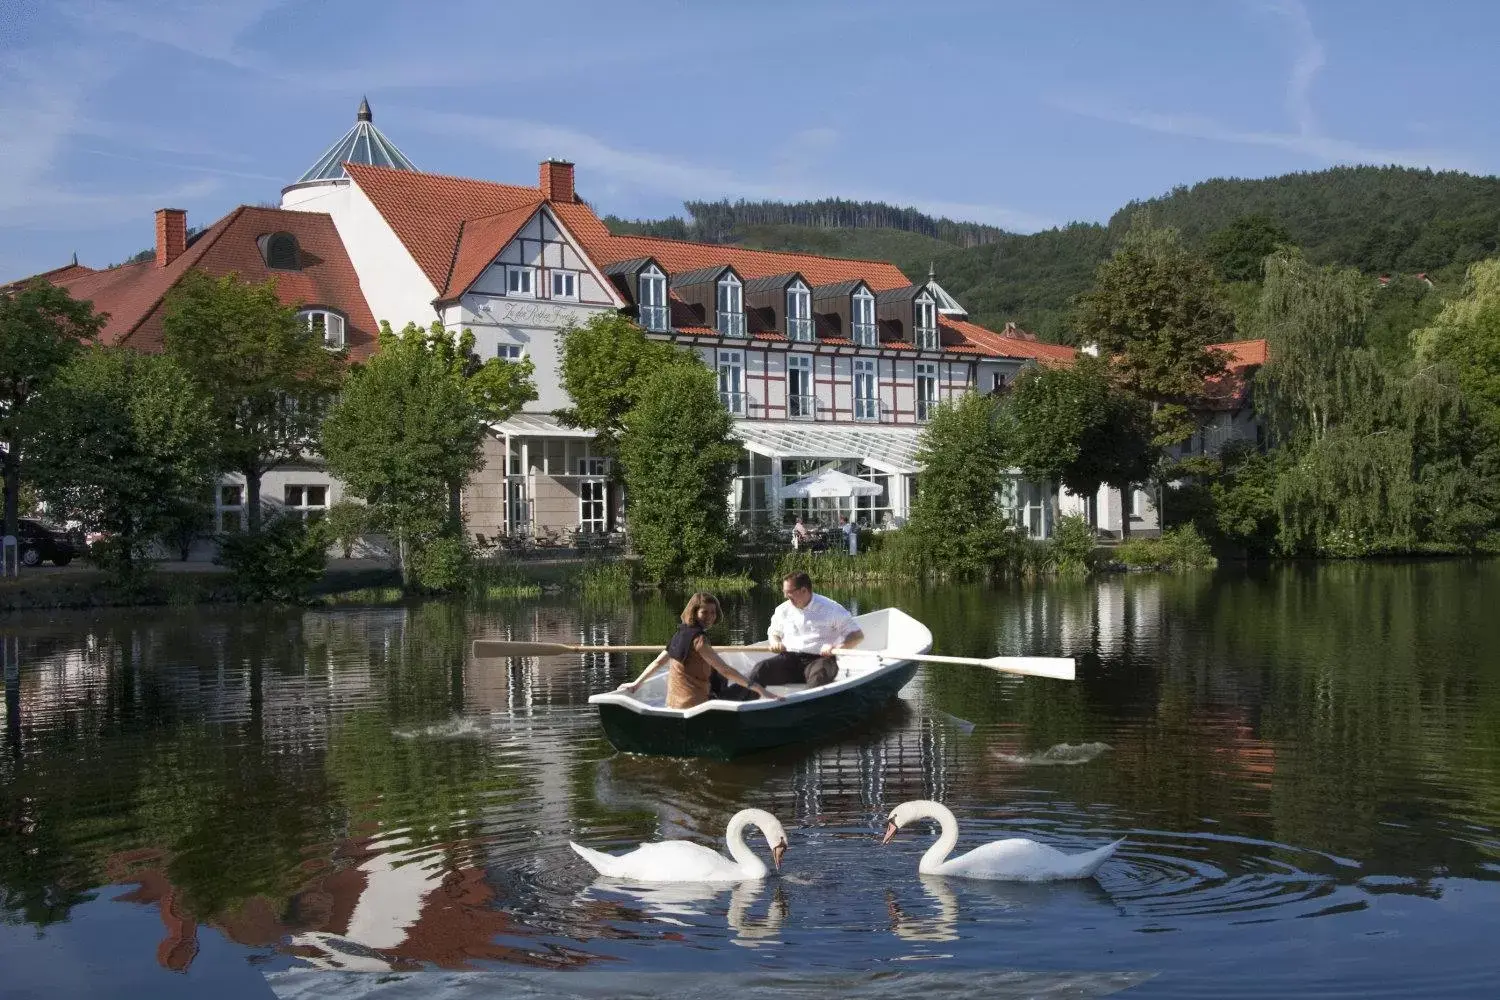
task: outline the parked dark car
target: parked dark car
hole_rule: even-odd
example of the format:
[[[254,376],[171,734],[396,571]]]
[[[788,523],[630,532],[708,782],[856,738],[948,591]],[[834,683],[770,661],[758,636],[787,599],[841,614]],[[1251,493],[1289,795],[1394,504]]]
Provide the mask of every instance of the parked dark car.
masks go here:
[[[79,551],[75,543],[62,529],[37,520],[23,518],[18,521],[17,543],[19,560],[26,566],[37,566],[48,559],[58,566],[66,566]]]

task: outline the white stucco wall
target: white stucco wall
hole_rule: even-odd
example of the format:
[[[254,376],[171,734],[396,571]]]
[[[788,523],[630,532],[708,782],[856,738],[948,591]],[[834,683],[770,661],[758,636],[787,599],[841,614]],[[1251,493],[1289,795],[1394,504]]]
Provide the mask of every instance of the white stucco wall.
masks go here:
[[[342,183],[325,187],[300,189],[289,192],[283,197],[283,207],[306,211],[326,212],[331,216],[360,282],[361,289],[377,322],[386,320],[398,331],[410,321],[426,326],[438,317],[432,304],[437,291],[371,201],[354,183]]]

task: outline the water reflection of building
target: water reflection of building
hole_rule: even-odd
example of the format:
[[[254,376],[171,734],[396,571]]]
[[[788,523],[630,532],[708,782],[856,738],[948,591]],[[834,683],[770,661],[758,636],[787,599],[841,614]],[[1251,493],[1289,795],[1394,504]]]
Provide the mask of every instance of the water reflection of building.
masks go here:
[[[393,971],[430,965],[459,970],[478,960],[497,960],[550,967],[581,965],[593,957],[571,949],[531,949],[496,941],[531,935],[496,904],[497,892],[482,865],[453,861],[465,852],[454,850],[391,850],[391,841],[365,837],[344,842],[331,859],[328,872],[313,877],[280,907],[261,896],[201,921],[242,946],[278,948],[317,967],[355,971]],[[188,968],[198,953],[199,920],[191,916],[180,891],[166,873],[169,859],[156,850],[119,853],[108,862],[112,883],[137,886],[116,900],[158,906],[165,933],[156,951],[159,964],[179,972]]]

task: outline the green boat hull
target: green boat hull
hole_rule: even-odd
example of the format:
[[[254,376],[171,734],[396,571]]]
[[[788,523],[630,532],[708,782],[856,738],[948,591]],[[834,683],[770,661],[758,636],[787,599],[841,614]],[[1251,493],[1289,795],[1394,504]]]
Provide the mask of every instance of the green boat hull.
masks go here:
[[[891,699],[912,679],[919,664],[910,660],[853,685],[813,698],[802,698],[751,710],[708,710],[688,717],[647,714],[619,704],[599,704],[600,721],[611,744],[622,752],[660,756],[732,758],[762,750],[824,738],[858,725]]]

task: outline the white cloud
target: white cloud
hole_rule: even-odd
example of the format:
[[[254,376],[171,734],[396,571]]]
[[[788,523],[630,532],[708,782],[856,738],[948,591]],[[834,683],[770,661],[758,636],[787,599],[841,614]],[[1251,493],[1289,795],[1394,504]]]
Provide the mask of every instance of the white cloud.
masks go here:
[[[818,181],[790,177],[770,180],[749,180],[730,170],[648,152],[616,147],[588,134],[557,125],[450,112],[409,113],[410,122],[435,133],[485,143],[495,148],[524,152],[539,159],[553,156],[567,158],[580,165],[580,189],[588,192],[591,176],[600,176],[606,184],[665,194],[683,200],[735,198],[794,201],[836,196],[901,205],[963,221],[987,223],[1015,231],[1030,231],[1051,226],[1054,222],[1026,212],[1002,206],[956,202],[841,184],[837,179]]]
[[[1056,108],[1085,117],[1140,128],[1157,133],[1235,144],[1282,149],[1325,164],[1369,163],[1465,170],[1475,169],[1469,159],[1446,150],[1375,147],[1330,135],[1320,127],[1311,96],[1316,77],[1327,64],[1326,53],[1301,0],[1275,0],[1258,8],[1277,17],[1293,55],[1284,94],[1284,107],[1295,131],[1241,129],[1207,115],[1130,109],[1098,97],[1056,97],[1049,102]]]

